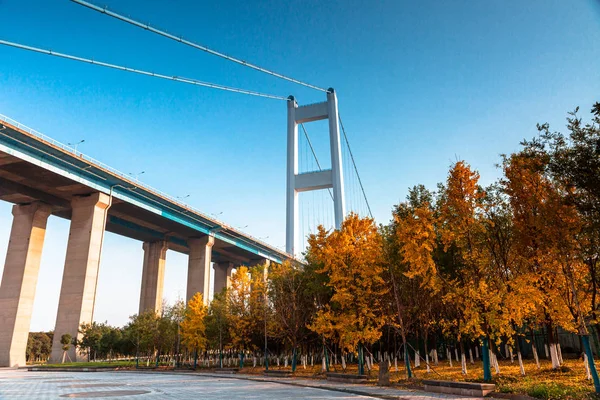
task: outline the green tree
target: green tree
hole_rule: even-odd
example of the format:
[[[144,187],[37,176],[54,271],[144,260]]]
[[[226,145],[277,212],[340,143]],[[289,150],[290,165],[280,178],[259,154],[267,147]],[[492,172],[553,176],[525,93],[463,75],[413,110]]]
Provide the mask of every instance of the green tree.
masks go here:
[[[156,353],[159,335],[159,327],[160,317],[152,310],[150,310],[145,312],[131,316],[129,324],[125,328],[127,338],[136,347],[136,355],[139,359],[139,354],[143,354],[149,357]]]
[[[65,361],[65,357],[69,356],[68,355],[67,353],[70,348],[72,344],[73,340],[72,336],[70,334],[66,333],[61,336],[60,342],[62,346],[63,353],[62,362],[63,364]]]
[[[298,346],[305,342],[310,333],[307,327],[311,320],[312,315],[316,312],[314,303],[308,292],[308,277],[300,265],[295,265],[290,262],[286,262],[272,266],[269,272],[269,300],[273,309],[272,318],[274,322],[273,327],[275,335],[283,341],[292,351],[292,371],[296,371],[297,359]]]
[[[220,368],[223,368],[223,351],[224,343],[229,343],[229,319],[227,307],[227,296],[225,290],[221,293],[216,293],[210,304],[206,318],[205,317],[206,334],[209,346],[214,349],[215,347],[219,352]]]
[[[94,322],[90,323],[82,323],[79,329],[80,337],[77,343],[77,345],[82,353],[87,354],[88,362],[91,360],[91,355],[94,354],[94,360],[96,360],[96,357],[99,350],[100,342],[105,330],[105,325]]]

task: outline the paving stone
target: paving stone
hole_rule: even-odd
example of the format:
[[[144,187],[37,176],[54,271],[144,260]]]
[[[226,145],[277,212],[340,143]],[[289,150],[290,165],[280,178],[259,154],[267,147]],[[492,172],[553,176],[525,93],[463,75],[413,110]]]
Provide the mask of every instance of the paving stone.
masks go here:
[[[0,369],[0,400],[19,400],[30,399],[43,400],[73,398],[100,398],[141,400],[170,399],[174,400],[205,399],[226,400],[249,399],[383,399],[424,400],[443,399],[468,400],[473,398],[437,393],[430,393],[364,385],[340,384],[325,381],[293,378],[273,378],[249,375],[223,375],[200,373],[178,373],[122,371],[99,372],[93,374],[94,383],[90,385],[89,373],[81,372],[24,372],[20,370]]]

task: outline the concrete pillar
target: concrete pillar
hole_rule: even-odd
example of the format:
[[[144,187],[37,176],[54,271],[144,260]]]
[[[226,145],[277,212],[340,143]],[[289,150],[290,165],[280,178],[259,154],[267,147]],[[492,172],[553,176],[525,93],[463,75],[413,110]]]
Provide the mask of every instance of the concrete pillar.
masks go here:
[[[71,201],[72,211],[71,222],[57,316],[52,348],[51,362],[61,362],[63,353],[61,342],[61,336],[68,333],[74,338],[78,337],[78,329],[82,323],[91,323],[93,318],[98,272],[106,219],[107,210],[110,205],[110,199],[108,195],[101,193],[97,193],[84,197],[76,197]],[[85,357],[77,352],[72,345],[67,354],[72,361],[85,361]]]
[[[229,288],[230,286],[231,274],[234,267],[234,264],[230,262],[223,262],[214,265],[215,274],[214,283],[214,293],[216,294],[221,292],[225,288]]]
[[[143,269],[141,286],[139,312],[140,314],[151,309],[159,315],[162,310],[162,300],[164,280],[164,273],[166,257],[166,253],[168,248],[166,240],[157,242],[147,242],[143,243],[144,255]]]
[[[340,136],[338,119],[339,121],[337,98],[335,91],[331,87],[327,93],[328,115],[330,139],[331,164],[334,206],[334,210],[335,228],[340,230],[346,215],[344,189],[343,165],[342,152],[342,146]]]
[[[12,212],[14,216],[0,289],[0,367],[7,367],[26,366],[26,349],[42,251],[48,217],[51,211],[50,207],[41,203],[33,203],[28,205],[14,205]]]
[[[206,236],[201,238],[192,238],[188,239],[189,251],[188,271],[187,284],[186,301],[188,301],[198,292],[202,293],[204,302],[208,306],[209,298],[210,277],[211,263],[212,247],[214,243],[214,236]]]
[[[299,226],[298,193],[295,188],[295,178],[298,173],[298,125],[296,122],[296,111],[298,107],[296,100],[290,95],[290,101],[287,102],[288,113],[287,124],[287,171],[286,194],[286,252],[293,256],[299,249],[299,236],[298,238]]]

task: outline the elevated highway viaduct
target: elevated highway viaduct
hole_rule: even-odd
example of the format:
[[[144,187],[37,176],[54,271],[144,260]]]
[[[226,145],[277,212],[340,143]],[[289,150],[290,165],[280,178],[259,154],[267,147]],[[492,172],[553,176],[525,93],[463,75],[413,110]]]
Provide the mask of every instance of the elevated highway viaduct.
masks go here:
[[[79,324],[92,322],[104,231],[108,231],[141,241],[144,251],[142,280],[139,311],[153,310],[160,313],[166,252],[169,249],[189,255],[186,299],[200,291],[208,303],[210,276],[214,272],[214,293],[226,287],[232,269],[241,265],[279,263],[289,258],[288,254],[202,213],[169,196],[45,136],[7,117],[0,115],[0,199],[13,204],[13,221],[0,289],[0,366],[25,366],[25,354],[47,220],[52,215],[71,220],[56,321],[51,360],[60,361],[63,353],[60,337],[65,333],[77,338]],[[82,356],[72,347],[68,355],[73,360],[81,360]]]

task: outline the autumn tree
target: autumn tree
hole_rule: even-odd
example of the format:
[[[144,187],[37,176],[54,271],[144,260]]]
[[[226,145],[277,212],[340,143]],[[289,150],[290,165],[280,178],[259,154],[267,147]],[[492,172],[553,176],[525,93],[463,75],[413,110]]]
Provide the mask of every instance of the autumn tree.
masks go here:
[[[388,290],[384,277],[385,272],[382,257],[382,239],[372,219],[367,218],[361,219],[355,214],[350,214],[343,223],[340,229],[326,233],[323,227],[319,227],[319,233],[309,238],[309,246],[319,248],[310,250],[322,266],[320,272],[328,275],[329,280],[327,284],[333,292],[330,302],[317,311],[314,321],[309,327],[313,331],[337,343],[345,351],[354,352],[358,347],[359,359],[359,373],[364,374],[363,357],[363,346],[372,344],[381,337],[381,329],[385,323],[384,308],[384,298]]]
[[[197,365],[197,356],[199,351],[204,349],[207,342],[205,330],[205,318],[207,314],[207,307],[203,301],[203,297],[201,293],[196,293],[189,301],[185,310],[185,316],[181,324],[181,330],[182,340],[186,347],[194,352],[194,369]]]
[[[538,299],[530,276],[520,268],[519,258],[517,251],[511,206],[508,197],[499,184],[493,184],[486,188],[485,193],[482,221],[484,228],[484,250],[488,265],[488,279],[502,307],[501,312],[495,315],[496,338],[505,338],[507,343],[516,346],[517,356],[522,376],[525,374],[519,338],[525,335],[520,329],[528,324],[538,305]],[[533,345],[534,357],[537,361],[537,352]]]
[[[560,358],[557,353],[557,339],[554,334],[553,324],[566,330],[578,333],[582,339],[597,392],[600,391],[600,384],[593,360],[586,321],[594,317],[594,299],[594,287],[595,273],[594,268],[595,249],[589,246],[595,239],[594,224],[590,204],[590,180],[585,178],[586,172],[592,172],[596,161],[592,159],[583,160],[579,156],[592,157],[594,150],[590,149],[589,142],[598,132],[594,124],[584,126],[574,113],[568,118],[573,144],[573,149],[566,145],[565,138],[559,134],[550,134],[547,125],[540,126],[542,140],[535,139],[525,143],[522,151],[504,160],[507,187],[514,199],[514,204],[524,203],[532,207],[531,211],[523,208],[517,210],[527,218],[515,211],[515,218],[524,229],[530,229],[534,242],[523,234],[520,238],[537,252],[532,258],[534,262],[533,269],[540,282],[536,285],[544,302],[540,308],[542,323],[546,324],[553,368],[560,367]],[[600,105],[594,108],[600,115]],[[592,139],[596,148],[597,141]]]
[[[265,304],[265,293],[264,266],[257,266],[249,268],[245,266],[240,266],[231,277],[231,284],[227,291],[227,308],[229,316],[229,326],[230,348],[235,349],[239,352],[240,364],[240,368],[243,367],[244,357],[244,351],[253,351],[258,348],[257,344],[264,338]]]
[[[600,336],[600,269],[598,265],[600,254],[600,145],[600,103],[595,103],[591,110],[592,118],[591,122],[585,124],[578,114],[579,108],[569,114],[567,118],[567,126],[568,134],[551,131],[548,124],[539,125],[540,137],[530,143],[541,147],[548,152],[548,169],[553,178],[569,189],[566,194],[569,201],[576,206],[581,217],[580,245],[583,259],[588,268],[589,280],[590,306],[592,310],[592,317],[591,324]]]
[[[435,218],[431,207],[432,195],[424,186],[420,185],[409,190],[407,201],[396,206],[393,212],[393,220],[387,232],[385,252],[390,271],[394,300],[400,333],[402,338],[406,368],[408,378],[412,376],[408,348],[407,335],[410,325],[414,325],[416,330],[422,331],[424,337],[426,362],[428,362],[428,350],[427,343],[428,335],[433,324],[431,315],[439,288],[439,279],[433,257],[433,253],[436,246]]]
[[[530,284],[536,289],[537,311],[535,318],[536,322],[546,327],[553,369],[560,366],[557,348],[557,339],[554,333],[556,325],[572,330],[572,323],[569,310],[561,299],[560,292],[565,286],[564,275],[556,275],[557,260],[556,235],[555,217],[556,195],[552,183],[544,173],[548,156],[532,147],[522,152],[504,158],[503,167],[505,178],[502,183],[509,197],[512,210],[516,249],[519,256],[517,262],[522,269],[521,274],[529,277]]]
[[[459,161],[451,167],[446,184],[440,194],[439,204],[438,229],[447,263],[441,272],[445,288],[444,301],[455,305],[456,313],[454,321],[448,320],[447,326],[456,331],[461,353],[463,371],[466,375],[466,364],[464,346],[464,339],[483,338],[484,380],[491,380],[491,373],[487,349],[488,337],[496,331],[492,325],[497,320],[496,316],[502,312],[500,299],[495,288],[490,285],[490,271],[483,244],[484,228],[482,221],[485,192],[478,184],[479,174],[463,161]]]
[[[566,189],[564,193],[568,202],[576,207],[579,215],[580,229],[577,238],[580,258],[587,268],[587,283],[586,287],[587,299],[581,299],[580,302],[588,302],[589,305],[579,304],[579,308],[590,309],[589,321],[595,330],[595,337],[600,336],[600,270],[598,266],[600,249],[600,163],[600,103],[596,102],[591,109],[592,121],[585,124],[578,114],[579,108],[567,116],[567,135],[557,132],[552,132],[548,124],[539,125],[540,137],[528,143],[529,147],[535,147],[549,154],[547,168],[552,178]],[[589,345],[588,333],[584,323],[579,321],[579,330],[587,352]],[[590,351],[588,357],[592,372],[594,373],[593,358]],[[594,380],[597,393],[600,389],[600,382],[594,374]]]

